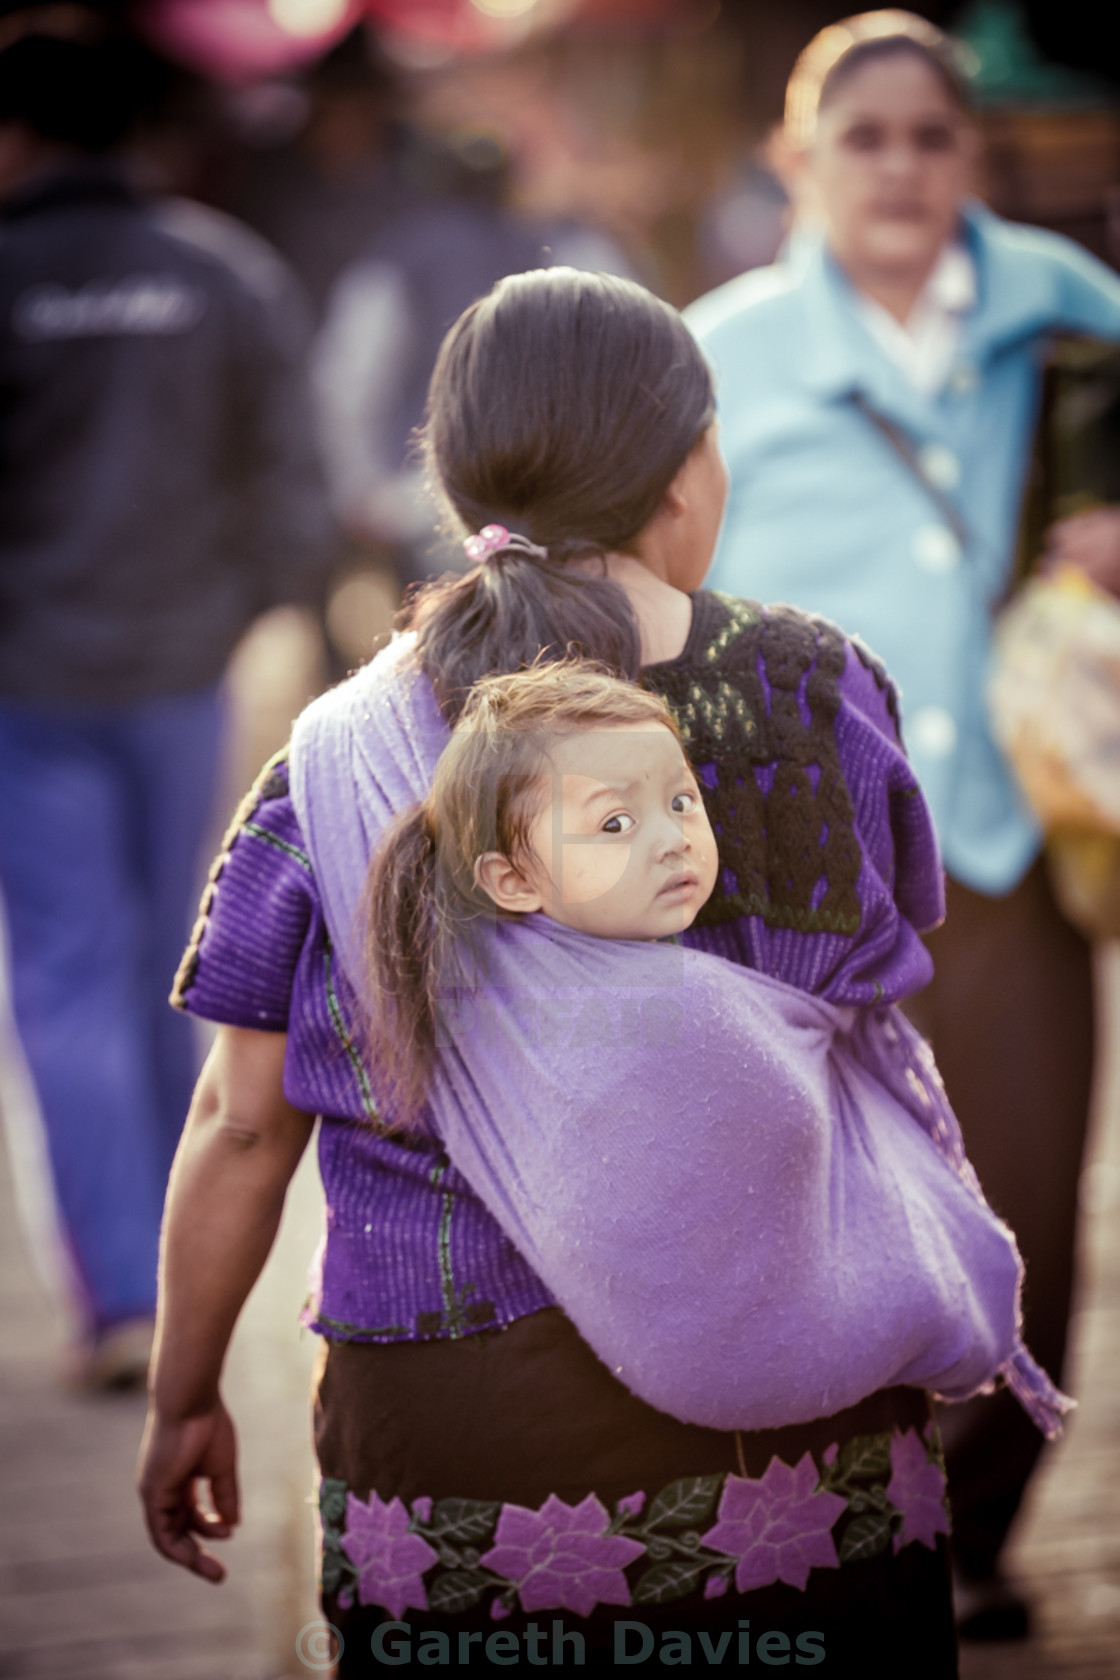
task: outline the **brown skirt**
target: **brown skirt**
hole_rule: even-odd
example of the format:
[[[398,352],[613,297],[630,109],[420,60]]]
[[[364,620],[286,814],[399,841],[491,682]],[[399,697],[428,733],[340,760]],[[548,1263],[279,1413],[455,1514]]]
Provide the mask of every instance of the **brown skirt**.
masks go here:
[[[926,1393],[904,1387],[880,1392],[830,1418],[778,1430],[727,1433],[681,1423],[638,1400],[611,1376],[558,1309],[547,1309],[500,1330],[460,1339],[391,1346],[328,1342],[320,1365],[315,1400],[315,1439],[321,1477],[324,1615],[341,1636],[340,1676],[366,1676],[409,1661],[434,1666],[641,1662],[647,1660],[814,1667],[824,1674],[950,1680],[957,1672],[947,1556],[943,1466]]]

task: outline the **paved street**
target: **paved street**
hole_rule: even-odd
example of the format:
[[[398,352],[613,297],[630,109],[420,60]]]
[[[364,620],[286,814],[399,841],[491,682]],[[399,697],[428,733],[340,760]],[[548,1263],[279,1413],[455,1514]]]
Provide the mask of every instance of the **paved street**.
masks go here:
[[[298,1629],[314,1615],[307,1391],[313,1347],[295,1328],[304,1264],[318,1232],[317,1185],[309,1172],[296,1184],[278,1249],[243,1318],[230,1359],[227,1395],[239,1424],[243,1455],[244,1526],[224,1550],[230,1579],[218,1589],[165,1565],[147,1545],[131,1483],[144,1407],[139,1397],[82,1398],[64,1393],[55,1378],[64,1327],[25,1259],[13,1216],[10,1174],[5,1161],[0,1181],[0,1458],[4,1466],[0,1524],[0,1675],[38,1680],[263,1680],[306,1672],[293,1657]]]
[[[144,1410],[140,1397],[85,1398],[68,1394],[57,1380],[67,1329],[52,1293],[32,1263],[42,1244],[25,1241],[14,1211],[13,1169],[26,1168],[26,1126],[18,1124],[29,1097],[10,1047],[0,1037],[0,1104],[14,1151],[0,1143],[0,1615],[0,1676],[47,1680],[268,1680],[309,1673],[296,1657],[298,1631],[316,1616],[308,1392],[316,1340],[297,1326],[308,1264],[320,1231],[319,1186],[310,1150],[291,1189],[278,1243],[238,1326],[227,1369],[226,1396],[239,1426],[244,1524],[222,1551],[230,1576],[218,1589],[164,1564],[148,1546],[131,1486]],[[285,739],[291,719],[320,683],[317,640],[300,614],[282,611],[265,620],[243,645],[232,668],[233,728],[214,841],[261,762]]]
[[[1082,1189],[1084,1212],[1081,1280],[1069,1386],[1080,1403],[1061,1442],[1051,1450],[1018,1527],[1013,1554],[1014,1571],[1036,1604],[1037,1636],[1026,1646],[964,1648],[961,1680],[1102,1680],[1120,1675],[1120,1053],[1120,950],[1112,949],[1104,966],[1108,1018],[1112,1024],[1110,1065],[1104,1070],[1094,1146]]]
[[[56,1378],[66,1328],[31,1260],[14,1212],[12,1158],[0,1147],[0,1447],[4,1496],[0,1504],[0,1678],[25,1680],[272,1680],[309,1673],[296,1654],[299,1631],[315,1618],[307,1393],[314,1346],[296,1325],[307,1261],[319,1234],[318,1186],[309,1158],[293,1186],[278,1247],[242,1319],[230,1360],[226,1393],[242,1434],[244,1522],[237,1538],[223,1549],[231,1578],[217,1590],[164,1565],[146,1545],[131,1484],[143,1409],[138,1398],[83,1399],[66,1393]],[[1097,1680],[1120,1675],[1120,1056],[1114,1056],[1104,1084],[1092,1163],[1085,1178],[1085,1249],[1072,1385],[1082,1404],[1039,1480],[1015,1544],[1014,1570],[1037,1604],[1038,1636],[1028,1646],[973,1648],[963,1658],[963,1680]],[[287,683],[271,689],[258,670],[242,674],[239,747],[230,787],[263,755],[292,709],[292,673],[297,691],[309,681],[306,641],[288,624]],[[25,1100],[12,1059],[0,1043],[0,1097],[9,1109]],[[1120,951],[1107,964],[1108,1017],[1120,1047]]]

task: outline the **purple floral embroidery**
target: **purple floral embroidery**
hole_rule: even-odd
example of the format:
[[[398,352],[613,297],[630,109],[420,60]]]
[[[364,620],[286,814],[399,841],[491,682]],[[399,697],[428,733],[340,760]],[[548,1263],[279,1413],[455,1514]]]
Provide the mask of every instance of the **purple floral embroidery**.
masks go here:
[[[815,1493],[819,1474],[808,1451],[793,1469],[774,1456],[761,1480],[728,1475],[718,1511],[719,1521],[702,1538],[702,1544],[740,1558],[735,1575],[737,1589],[743,1593],[781,1580],[804,1591],[811,1567],[835,1568],[840,1564],[830,1530],[846,1507],[845,1499],[827,1492]]]
[[[410,1607],[453,1616],[484,1605],[496,1623],[508,1618],[520,1600],[526,1609],[568,1608],[586,1616],[598,1604],[663,1604],[698,1593],[713,1601],[735,1587],[745,1593],[783,1580],[804,1593],[810,1571],[895,1553],[915,1541],[933,1549],[938,1534],[947,1532],[943,1464],[932,1423],[922,1438],[914,1429],[854,1436],[820,1454],[820,1478],[808,1452],[794,1468],[774,1457],[761,1479],[720,1474],[678,1478],[649,1502],[643,1489],[617,1500],[613,1521],[593,1493],[573,1507],[552,1496],[539,1510],[465,1498],[416,1498],[409,1514],[398,1498],[386,1504],[374,1492],[365,1504],[338,1478],[324,1478],[320,1487],[323,1593],[345,1609],[360,1601],[380,1604],[398,1618]]]
[[[894,1434],[890,1443],[891,1477],[887,1487],[887,1499],[903,1514],[903,1529],[892,1536],[895,1555],[905,1545],[918,1541],[935,1550],[937,1533],[949,1534],[949,1527],[944,1503],[945,1479],[939,1466],[928,1461],[926,1447],[915,1431],[909,1428],[903,1435]]]
[[[495,1534],[495,1546],[480,1559],[481,1565],[516,1583],[523,1609],[565,1608],[587,1616],[597,1603],[630,1604],[630,1590],[622,1570],[647,1549],[641,1543],[606,1533],[610,1522],[604,1506],[591,1494],[574,1508],[552,1495],[537,1513],[511,1503],[503,1506]]]
[[[368,1504],[348,1492],[346,1532],[341,1536],[341,1545],[356,1567],[358,1575],[358,1597],[363,1604],[376,1603],[389,1610],[395,1618],[400,1618],[406,1606],[426,1610],[429,1604],[422,1576],[438,1559],[438,1553],[419,1536],[409,1532],[409,1514],[398,1497],[386,1504],[372,1491]]]

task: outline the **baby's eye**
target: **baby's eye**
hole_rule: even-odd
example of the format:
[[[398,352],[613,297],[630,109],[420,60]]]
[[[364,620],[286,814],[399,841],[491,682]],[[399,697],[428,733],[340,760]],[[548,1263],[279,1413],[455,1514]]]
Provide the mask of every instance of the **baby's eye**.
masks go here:
[[[674,797],[672,804],[672,810],[678,814],[692,814],[698,807],[698,801],[697,796],[690,792],[682,792]]]
[[[616,834],[629,831],[634,825],[634,819],[626,813],[618,813],[606,819],[602,826],[601,832]]]

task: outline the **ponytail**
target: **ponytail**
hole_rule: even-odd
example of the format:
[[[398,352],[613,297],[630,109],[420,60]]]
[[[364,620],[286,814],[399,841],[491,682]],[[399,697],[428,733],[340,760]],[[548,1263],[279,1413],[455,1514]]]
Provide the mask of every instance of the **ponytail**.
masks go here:
[[[406,1127],[423,1104],[435,1049],[435,1022],[441,946],[436,844],[429,800],[399,817],[385,834],[372,865],[366,892],[367,978],[372,1007],[369,1048],[379,1072],[385,1076],[395,1118]]]
[[[455,722],[472,687],[484,676],[527,668],[536,662],[581,657],[597,661],[622,677],[636,678],[641,662],[639,630],[628,597],[619,584],[587,567],[571,568],[545,554],[536,555],[512,545],[493,554],[462,577],[444,579],[423,591],[406,611],[405,622],[418,632],[417,654],[450,724]]]

